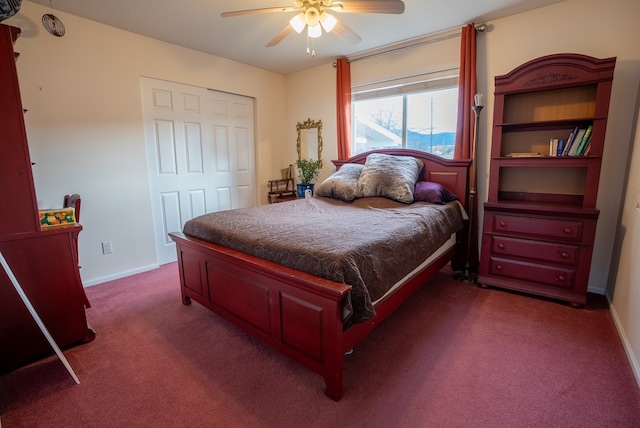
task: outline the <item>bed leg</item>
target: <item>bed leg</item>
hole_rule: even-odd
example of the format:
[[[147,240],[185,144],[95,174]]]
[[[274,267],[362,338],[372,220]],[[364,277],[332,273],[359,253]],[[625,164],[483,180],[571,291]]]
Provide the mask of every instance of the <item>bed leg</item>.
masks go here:
[[[325,393],[328,397],[335,401],[339,401],[342,397],[343,393],[342,380],[342,374],[339,375],[339,380],[332,376],[325,376],[325,382],[326,386]]]
[[[191,298],[183,294],[182,297],[182,303],[185,305],[190,305],[191,303]]]
[[[341,352],[325,361],[325,376],[324,374],[326,388],[324,394],[335,401],[339,401],[342,397],[343,393],[343,354]]]

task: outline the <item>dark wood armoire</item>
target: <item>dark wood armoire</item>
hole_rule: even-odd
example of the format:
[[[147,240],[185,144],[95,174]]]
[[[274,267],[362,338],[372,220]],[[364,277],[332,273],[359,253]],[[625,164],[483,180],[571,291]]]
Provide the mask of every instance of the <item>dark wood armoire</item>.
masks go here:
[[[95,333],[88,327],[85,313],[86,299],[79,272],[76,239],[83,228],[79,225],[59,226],[43,229],[40,224],[31,163],[24,121],[24,112],[21,100],[16,65],[18,54],[14,52],[14,45],[20,34],[20,29],[0,24],[0,199],[3,205],[0,209],[0,250],[19,283],[57,344],[63,348],[90,341],[95,337]],[[0,268],[0,373],[7,372],[42,357],[53,353],[52,349],[19,296],[4,269]]]

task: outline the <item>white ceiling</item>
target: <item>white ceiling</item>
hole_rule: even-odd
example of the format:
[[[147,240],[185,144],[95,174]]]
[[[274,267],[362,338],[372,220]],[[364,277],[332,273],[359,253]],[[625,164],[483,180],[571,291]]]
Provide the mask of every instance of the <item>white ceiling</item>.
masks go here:
[[[316,58],[306,55],[306,35],[293,32],[275,47],[267,48],[266,44],[287,25],[294,12],[280,12],[228,18],[220,18],[220,12],[280,6],[293,6],[294,0],[28,0],[52,8],[54,14],[61,11],[153,38],[234,60],[279,73],[286,74],[323,64],[341,56],[348,56],[368,51],[376,48],[462,26],[471,22],[480,23],[533,9],[564,0],[405,0],[405,13],[400,15],[366,14],[336,14],[341,21],[362,37],[362,42],[350,44],[332,34],[325,34],[315,42]],[[66,24],[66,34],[74,32],[74,28]]]

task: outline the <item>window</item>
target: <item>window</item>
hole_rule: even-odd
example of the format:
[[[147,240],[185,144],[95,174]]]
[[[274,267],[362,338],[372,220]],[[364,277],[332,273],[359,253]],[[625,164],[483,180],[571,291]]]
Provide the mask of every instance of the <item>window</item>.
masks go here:
[[[353,124],[352,153],[356,154],[371,150],[383,148],[408,148],[428,152],[449,159],[453,158],[457,113],[457,105],[458,91],[457,76],[448,76],[415,83],[401,83],[381,88],[354,88],[353,103]]]

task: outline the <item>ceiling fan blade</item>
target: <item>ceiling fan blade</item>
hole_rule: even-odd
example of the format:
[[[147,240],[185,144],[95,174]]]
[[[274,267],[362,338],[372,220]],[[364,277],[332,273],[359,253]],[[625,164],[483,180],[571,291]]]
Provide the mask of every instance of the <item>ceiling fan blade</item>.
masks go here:
[[[339,9],[333,9],[337,12],[348,13],[372,13],[395,14],[402,14],[405,10],[405,5],[403,1],[399,0],[365,0],[355,1],[346,0],[333,3],[343,6]]]
[[[340,20],[338,20],[334,28],[332,29],[331,33],[334,34],[350,43],[354,44],[358,43],[362,40],[360,36],[352,30]]]
[[[293,31],[293,29],[291,25],[287,25],[284,29],[271,40],[266,46],[267,47],[272,47],[276,45],[282,41],[285,37]]]
[[[248,15],[269,13],[276,12],[287,12],[297,10],[296,8],[287,6],[281,7],[275,7],[254,9],[225,12],[221,13],[220,17],[232,17]]]

